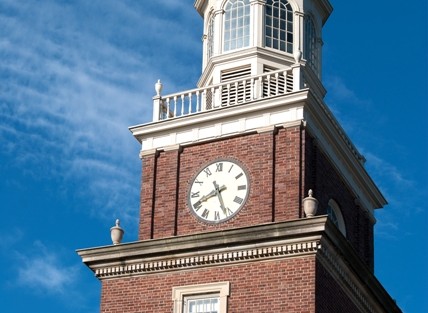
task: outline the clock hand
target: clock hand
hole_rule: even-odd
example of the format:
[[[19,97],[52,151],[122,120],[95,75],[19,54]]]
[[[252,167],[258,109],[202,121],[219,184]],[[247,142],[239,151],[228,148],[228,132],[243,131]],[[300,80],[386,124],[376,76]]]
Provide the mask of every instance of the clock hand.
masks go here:
[[[224,214],[227,215],[226,211],[226,207],[224,206],[224,202],[220,191],[226,189],[226,186],[224,185],[220,187],[216,183],[214,180],[213,182],[215,189],[215,191],[220,203],[220,206]]]
[[[212,190],[209,194],[203,196],[198,200],[201,202],[207,201],[210,198],[214,196],[216,196],[216,190]]]

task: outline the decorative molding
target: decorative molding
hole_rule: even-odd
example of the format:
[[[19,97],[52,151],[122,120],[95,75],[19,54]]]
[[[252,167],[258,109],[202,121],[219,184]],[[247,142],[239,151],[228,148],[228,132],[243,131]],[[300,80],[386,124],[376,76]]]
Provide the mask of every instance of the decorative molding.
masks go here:
[[[95,276],[101,279],[148,274],[158,272],[188,269],[200,267],[215,266],[254,261],[258,261],[276,258],[293,257],[315,253],[319,248],[319,240],[313,240],[311,241],[277,245],[246,249],[231,250],[224,252],[217,252],[200,255],[186,256],[147,261],[118,266],[106,266],[95,270]]]
[[[316,216],[309,219],[301,219],[278,223],[274,223],[220,231],[136,242],[132,243],[80,250],[76,251],[82,258],[83,262],[91,269],[100,280],[142,276],[161,273],[211,267],[217,267],[255,262],[261,262],[277,260],[285,260],[291,258],[314,257],[341,286],[349,297],[362,313],[375,313],[380,312],[401,313],[401,311],[370,270],[327,216]]]

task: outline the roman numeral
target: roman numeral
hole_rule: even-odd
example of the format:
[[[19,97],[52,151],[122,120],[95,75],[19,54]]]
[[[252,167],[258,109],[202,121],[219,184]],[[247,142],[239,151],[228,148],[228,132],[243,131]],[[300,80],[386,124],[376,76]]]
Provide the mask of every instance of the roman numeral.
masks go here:
[[[198,201],[194,203],[193,206],[194,210],[197,211],[202,207],[202,205],[200,201]]]
[[[229,216],[233,214],[233,210],[232,212],[228,207],[227,209],[227,214],[225,215]]]
[[[205,209],[201,216],[206,219],[207,219],[209,214],[209,210],[207,209]]]
[[[199,198],[200,196],[200,191],[196,192],[191,192],[191,198]]]
[[[243,199],[237,196],[236,196],[233,201],[236,203],[241,204],[242,204],[243,200]]]
[[[222,172],[223,170],[223,164],[222,162],[220,163],[216,163],[216,172]]]
[[[237,189],[240,190],[246,190],[247,186],[245,185],[240,185],[240,187],[239,185]]]
[[[215,221],[216,220],[220,220],[220,215],[219,211],[215,211],[214,214]]]
[[[242,171],[240,174],[238,174],[235,178],[236,180],[243,176],[243,175]]]
[[[235,164],[232,164],[228,171],[228,173],[230,173],[234,165]]]
[[[206,173],[207,177],[211,175],[212,175],[212,174],[209,168],[205,168],[204,171]]]

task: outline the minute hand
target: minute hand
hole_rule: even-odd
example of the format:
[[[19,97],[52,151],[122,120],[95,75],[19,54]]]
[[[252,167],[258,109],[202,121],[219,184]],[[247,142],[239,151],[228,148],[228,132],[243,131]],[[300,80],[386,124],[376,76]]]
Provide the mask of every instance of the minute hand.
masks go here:
[[[226,186],[224,185],[220,187],[216,183],[214,180],[213,182],[215,189],[215,191],[220,203],[220,206],[222,210],[225,215],[227,214],[226,211],[226,207],[225,207],[223,199],[221,193],[222,190],[226,189]]]

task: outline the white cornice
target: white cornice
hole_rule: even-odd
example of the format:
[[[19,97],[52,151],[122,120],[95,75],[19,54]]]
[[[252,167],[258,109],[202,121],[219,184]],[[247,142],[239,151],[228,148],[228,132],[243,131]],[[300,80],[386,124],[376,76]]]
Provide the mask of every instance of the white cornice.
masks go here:
[[[364,158],[358,151],[326,105],[313,93],[306,89],[301,91],[267,99],[258,100],[241,105],[237,105],[147,124],[130,127],[131,131],[136,139],[142,144],[142,153],[158,150],[163,150],[169,146],[186,145],[229,137],[259,131],[272,126],[279,127],[286,125],[297,125],[306,120],[307,129],[317,140],[319,146],[331,160],[359,201],[374,222],[373,209],[383,207],[387,202],[364,168]]]
[[[253,226],[249,227],[152,240],[142,241],[103,247],[78,250],[83,262],[91,269],[100,280],[124,278],[151,275],[151,274],[246,263],[262,262],[299,257],[316,257],[330,274],[336,278],[350,298],[364,312],[378,312],[401,313],[399,309],[368,268],[361,260],[341,233],[326,216],[319,216],[291,221]],[[315,277],[316,273],[309,273]]]
[[[310,92],[308,104],[305,109],[305,118],[308,131],[317,139],[318,145],[332,161],[332,163],[341,174],[345,181],[355,194],[360,204],[368,213],[373,222],[375,222],[374,214],[373,210],[384,206],[387,202],[365,169],[364,166],[365,159],[358,151],[326,105],[318,98]]]
[[[154,149],[158,149],[162,150],[167,146],[180,144],[185,145],[210,140],[228,137],[251,132],[255,132],[259,129],[263,129],[270,126],[279,125],[286,123],[299,123],[303,118],[303,107],[307,96],[308,90],[303,90],[298,92],[292,93],[282,96],[259,100],[240,105],[236,105],[190,115],[158,122],[135,126],[129,128],[133,135],[142,145],[142,151]]]

